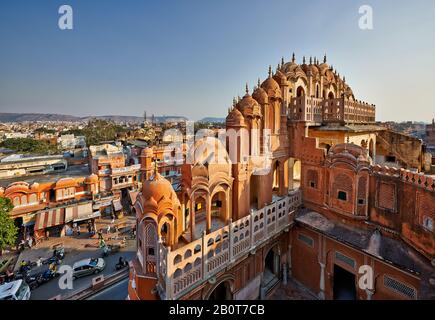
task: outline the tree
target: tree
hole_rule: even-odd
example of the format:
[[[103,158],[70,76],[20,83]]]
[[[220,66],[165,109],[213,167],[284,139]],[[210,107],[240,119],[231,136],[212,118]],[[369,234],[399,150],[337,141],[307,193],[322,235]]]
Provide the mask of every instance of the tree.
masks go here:
[[[112,121],[108,120],[98,119],[91,119],[85,128],[83,128],[83,133],[86,139],[86,142],[88,146],[99,144],[105,141],[112,141],[116,139],[117,133],[127,131],[122,126],[118,125]]]
[[[9,198],[0,197],[0,253],[9,246],[13,246],[16,242],[17,237],[18,229],[14,224],[13,218],[11,220],[10,213],[13,208],[13,204]]]
[[[57,149],[56,146],[51,146],[45,141],[36,140],[29,138],[11,138],[7,139],[0,144],[1,147],[13,150],[17,152],[28,154],[51,154],[56,153]]]

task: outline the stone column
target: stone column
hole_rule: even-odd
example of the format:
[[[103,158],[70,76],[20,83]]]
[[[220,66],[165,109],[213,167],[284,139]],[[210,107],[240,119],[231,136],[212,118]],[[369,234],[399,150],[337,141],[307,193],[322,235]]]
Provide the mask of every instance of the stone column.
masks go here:
[[[232,194],[231,189],[228,189],[226,195],[226,214],[227,222],[228,222],[233,218],[232,215],[232,203],[231,198]]]
[[[190,221],[191,237],[191,241],[194,241],[195,239],[195,203],[193,195],[193,193],[190,200]]]
[[[325,288],[325,269],[326,265],[322,263],[319,263],[320,267],[321,267],[320,274],[320,291],[318,295],[319,299],[324,300],[325,298],[325,292],[324,294]]]
[[[293,173],[294,159],[288,159],[288,191],[290,192],[293,188]]]
[[[182,199],[183,201],[181,205],[182,221],[182,228],[181,228],[183,232],[186,228],[186,221],[185,208],[185,204],[184,202],[185,198],[184,195]]]
[[[292,246],[290,245],[288,245],[287,263],[288,265],[288,274],[291,278],[292,274],[292,265],[291,250]]]
[[[206,200],[206,229],[208,235],[211,231],[211,211],[211,196],[209,195],[207,195]]]
[[[287,285],[288,283],[288,273],[287,264],[285,263],[284,262],[282,267],[283,269],[283,285]]]

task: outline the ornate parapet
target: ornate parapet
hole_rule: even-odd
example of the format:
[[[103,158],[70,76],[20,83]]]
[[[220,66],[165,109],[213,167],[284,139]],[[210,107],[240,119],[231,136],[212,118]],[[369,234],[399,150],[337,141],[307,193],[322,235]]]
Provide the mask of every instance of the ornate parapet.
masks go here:
[[[302,121],[316,123],[370,123],[375,122],[375,114],[376,109],[374,105],[366,103],[367,102],[347,100],[346,98],[324,99],[304,96],[292,98],[288,107],[287,114],[288,118],[293,121]]]
[[[405,182],[410,183],[416,186],[424,189],[430,191],[435,192],[435,180],[433,177],[420,173],[413,172],[409,170],[404,169],[400,169],[392,167],[376,165],[372,167],[373,174],[395,177]]]
[[[291,225],[295,212],[302,202],[300,190],[297,190],[259,210],[254,210],[247,216],[230,223],[226,226],[209,234],[204,234],[201,238],[173,251],[165,247],[160,247],[160,263],[159,282],[166,291],[160,295],[170,300],[180,298],[190,290],[210,279],[220,271],[230,266],[253,251],[274,236],[282,232]]]

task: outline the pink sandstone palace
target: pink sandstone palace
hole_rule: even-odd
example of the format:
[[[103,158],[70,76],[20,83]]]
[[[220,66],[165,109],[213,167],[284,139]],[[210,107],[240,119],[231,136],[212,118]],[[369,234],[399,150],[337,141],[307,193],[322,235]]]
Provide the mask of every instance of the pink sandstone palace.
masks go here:
[[[269,67],[269,77],[244,96],[235,100],[226,119],[226,129],[238,138],[226,146],[206,138],[196,140],[187,153],[195,160],[182,165],[181,186],[175,190],[169,181],[162,177],[153,166],[153,150],[143,149],[141,156],[142,188],[137,196],[133,210],[137,218],[137,257],[131,262],[128,295],[130,300],[145,299],[266,299],[277,286],[291,280],[303,286],[319,299],[435,299],[435,179],[424,175],[420,151],[412,152],[391,147],[390,142],[404,137],[375,125],[375,106],[358,100],[345,80],[328,64],[325,56],[322,62],[315,58],[297,65],[294,55],[290,62],[281,61],[274,75]],[[271,168],[267,174],[257,174],[264,164],[265,152],[269,156]],[[234,162],[224,155],[216,162],[219,147],[234,153]],[[361,270],[371,270],[364,287],[360,285]],[[270,142],[263,135],[265,128],[270,134]]]

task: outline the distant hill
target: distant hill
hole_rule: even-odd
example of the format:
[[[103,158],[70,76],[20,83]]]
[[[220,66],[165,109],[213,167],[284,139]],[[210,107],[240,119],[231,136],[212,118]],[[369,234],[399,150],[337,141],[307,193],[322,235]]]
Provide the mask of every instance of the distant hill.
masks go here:
[[[135,122],[139,123],[143,121],[143,117],[114,115],[98,116],[77,117],[75,116],[59,114],[49,114],[27,113],[0,113],[0,123],[13,122],[34,122],[39,121],[43,122],[52,121],[82,122],[86,122],[90,119],[98,119],[111,120],[117,122]],[[180,116],[156,116],[155,119],[156,122],[164,122],[168,121],[173,122],[187,120],[187,118]],[[152,119],[148,119],[149,121]]]
[[[27,113],[0,113],[0,122],[24,122],[47,121],[80,121],[81,118],[73,116],[68,115],[54,114],[47,114]]]
[[[204,118],[198,121],[198,122],[207,123],[205,122],[214,123],[223,123],[227,120],[225,118],[213,117],[207,117],[205,118]]]

